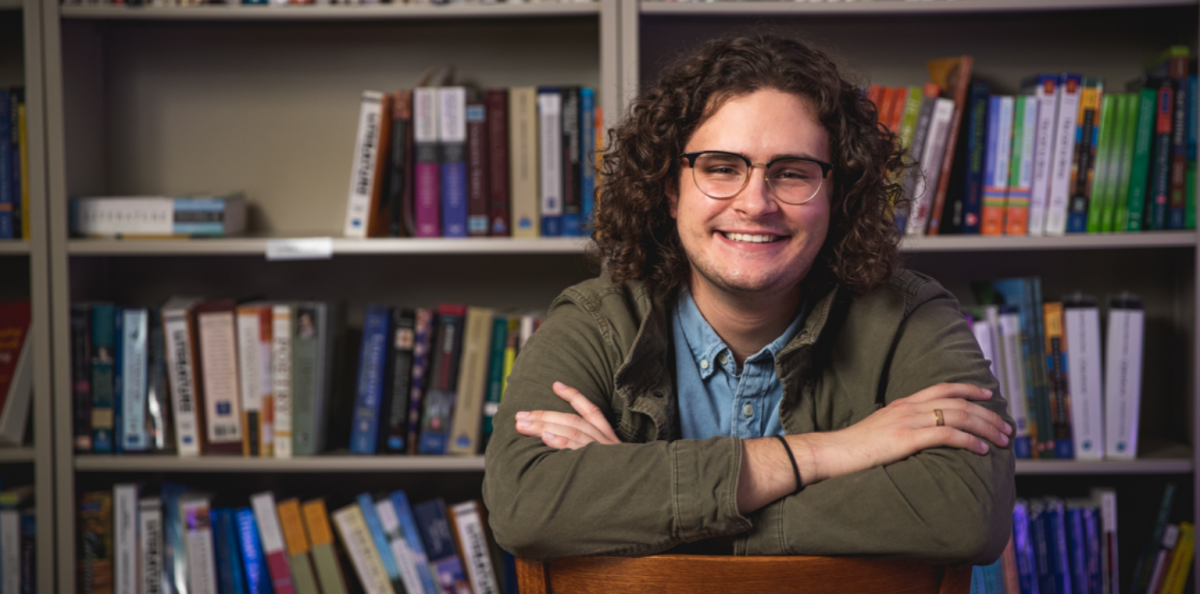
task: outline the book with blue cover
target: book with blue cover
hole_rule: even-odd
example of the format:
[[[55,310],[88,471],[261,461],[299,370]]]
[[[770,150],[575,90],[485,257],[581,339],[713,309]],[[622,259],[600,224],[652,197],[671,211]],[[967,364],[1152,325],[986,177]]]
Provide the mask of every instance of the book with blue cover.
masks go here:
[[[391,317],[391,308],[386,306],[372,305],[367,308],[364,323],[359,360],[356,395],[350,443],[350,450],[357,454],[376,454],[380,411],[383,396],[385,373],[387,365],[388,339]]]
[[[15,146],[7,140],[12,136],[11,123],[15,119],[10,114],[17,107],[12,95],[6,90],[0,88],[0,239],[11,239],[17,236],[15,232],[14,213],[20,202],[19,195],[14,193],[14,180],[16,175],[13,156]]]
[[[1047,525],[1047,535],[1052,541],[1050,548],[1052,552],[1052,573],[1057,592],[1066,593],[1072,592],[1072,576],[1068,543],[1068,532],[1066,524],[1066,512],[1065,507],[1061,499],[1050,497],[1045,499],[1045,509],[1042,519]]]
[[[589,235],[587,228],[591,225],[595,204],[594,198],[596,166],[596,128],[595,89],[586,87],[580,89],[580,103],[581,171],[580,175],[581,225],[578,235]]]
[[[356,499],[367,527],[392,586],[398,592],[405,591],[400,570],[385,531],[378,516],[373,497],[368,493],[361,493]]]
[[[239,548],[244,568],[244,574],[247,587],[247,594],[269,594],[273,592],[267,569],[256,522],[252,508],[248,507],[241,507],[234,512],[237,528]]]
[[[167,578],[164,582],[164,594],[188,594],[189,589],[184,529],[178,501],[187,491],[185,487],[176,483],[164,482],[159,489],[163,507],[164,543],[163,564]]]
[[[234,512],[229,508],[222,507],[213,509],[210,513],[212,520],[214,545],[219,592],[223,594],[246,594],[246,581],[241,560],[239,541],[239,532],[234,523]]]
[[[115,308],[112,304],[98,303],[92,306],[91,336],[92,340],[92,373],[91,377],[92,395],[92,444],[94,453],[113,453],[113,427],[115,355],[116,345]]]
[[[389,495],[396,512],[404,537],[407,542],[426,594],[439,594],[439,589],[430,568],[429,558],[424,547],[420,530],[405,491],[398,490]]]
[[[431,567],[436,571],[436,581],[443,585],[446,593],[470,592],[470,588],[463,565],[456,548],[443,498],[436,498],[416,505],[413,510]]]
[[[1013,516],[1013,538],[1019,586],[1022,594],[1039,594],[1037,566],[1032,537],[1028,501],[1019,498],[1014,505]]]
[[[466,89],[462,87],[444,87],[437,90],[438,100],[439,144],[442,237],[468,237],[468,207],[467,160]]]

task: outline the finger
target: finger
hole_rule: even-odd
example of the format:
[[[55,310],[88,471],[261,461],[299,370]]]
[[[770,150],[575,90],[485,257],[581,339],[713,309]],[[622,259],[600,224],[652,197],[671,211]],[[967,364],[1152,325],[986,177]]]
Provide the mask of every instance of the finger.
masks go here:
[[[932,428],[928,433],[933,440],[929,447],[935,447],[940,446],[957,448],[973,452],[979,455],[985,455],[990,449],[989,443],[970,433],[948,426]]]
[[[577,449],[587,444],[572,441],[563,436],[548,432],[543,432],[541,435],[544,445],[558,449]]]
[[[1002,416],[978,404],[958,398],[949,398],[929,403],[932,407],[944,410],[957,410],[978,417],[1006,436],[1011,436],[1013,432],[1012,426],[1007,423]]]
[[[991,390],[969,384],[957,383],[940,383],[918,392],[907,398],[915,403],[923,403],[942,398],[957,398],[971,400],[989,400],[992,396]]]
[[[579,391],[561,382],[554,382],[553,389],[556,394],[565,400],[586,420],[592,425],[601,431],[602,435],[610,441],[606,443],[620,443],[603,411]]]
[[[518,422],[524,420],[539,421],[560,427],[564,427],[587,434],[593,440],[604,443],[608,442],[602,430],[596,427],[578,415],[553,411],[534,411],[525,413],[518,413],[517,418]]]
[[[516,428],[519,433],[528,436],[538,436],[547,431],[558,436],[563,437],[572,442],[582,445],[599,440],[594,436],[573,426],[549,422],[537,419],[531,416],[517,421]]]

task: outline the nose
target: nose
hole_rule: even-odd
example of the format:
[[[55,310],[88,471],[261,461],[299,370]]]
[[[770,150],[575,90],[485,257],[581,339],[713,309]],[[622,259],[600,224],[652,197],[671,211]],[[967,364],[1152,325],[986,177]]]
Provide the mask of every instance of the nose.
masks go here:
[[[766,167],[755,164],[750,170],[749,177],[745,186],[732,200],[734,208],[749,217],[759,217],[776,212],[780,207],[772,192],[766,177]]]

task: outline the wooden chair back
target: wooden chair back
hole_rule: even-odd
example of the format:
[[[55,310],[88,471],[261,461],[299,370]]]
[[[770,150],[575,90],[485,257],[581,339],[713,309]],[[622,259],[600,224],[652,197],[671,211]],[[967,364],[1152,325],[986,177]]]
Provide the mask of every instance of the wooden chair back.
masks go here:
[[[639,558],[599,557],[562,558],[544,562],[517,558],[517,572],[521,594],[621,594],[626,593],[689,594],[704,592],[739,594],[802,592],[809,594],[970,594],[971,567],[942,566],[900,561],[842,557],[782,556],[750,556],[659,555]]]

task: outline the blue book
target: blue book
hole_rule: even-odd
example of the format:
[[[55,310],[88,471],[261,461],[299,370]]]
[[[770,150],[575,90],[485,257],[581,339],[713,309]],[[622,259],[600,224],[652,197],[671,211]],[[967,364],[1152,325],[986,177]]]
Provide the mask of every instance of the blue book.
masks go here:
[[[970,588],[970,594],[986,594],[983,577],[982,566],[973,566],[972,570]]]
[[[116,412],[121,419],[120,423],[116,424],[118,448],[122,451],[145,451],[149,448],[146,419],[148,378],[149,312],[146,308],[124,308],[122,312],[123,321],[122,340],[119,358],[121,362],[121,385],[120,400],[122,404]]]
[[[1099,509],[1094,505],[1087,505],[1082,508],[1083,524],[1084,529],[1086,569],[1086,592],[1101,592],[1103,587],[1102,566],[1102,553],[1101,536],[1102,532]]]
[[[1045,510],[1043,514],[1043,520],[1047,526],[1047,536],[1052,542],[1050,548],[1052,552],[1051,563],[1056,592],[1063,594],[1072,594],[1072,578],[1066,521],[1066,511],[1061,499],[1050,497],[1045,499]]]
[[[91,327],[92,349],[92,431],[93,453],[113,453],[113,431],[112,420],[114,398],[115,349],[116,345],[115,308],[110,304],[99,303],[92,306],[92,323]],[[95,418],[110,418],[107,424],[96,423]]]
[[[403,490],[398,490],[389,495],[399,520],[404,537],[407,542],[420,579],[424,588],[425,594],[441,594],[430,569],[429,558],[423,545],[421,534],[406,494]],[[513,589],[506,592],[517,592]]]
[[[416,505],[413,510],[428,557],[429,563],[437,574],[436,581],[444,586],[446,590],[456,592],[469,591],[470,587],[460,558],[456,549],[443,498],[437,498]]]
[[[1049,514],[1046,508],[1046,501],[1042,499],[1030,499],[1028,505],[1029,517],[1035,561],[1037,590],[1042,594],[1059,594],[1055,578],[1054,563],[1054,540],[1050,529]]]
[[[1019,586],[1021,594],[1040,594],[1038,586],[1036,562],[1031,532],[1028,504],[1025,500],[1019,498],[1014,506],[1013,517],[1013,536]]]
[[[273,591],[265,562],[265,557],[262,549],[260,537],[252,508],[244,507],[236,510],[234,514],[237,527],[239,547],[244,568],[244,574],[247,587],[246,594],[271,594]]]
[[[1075,591],[1087,594],[1086,588],[1088,581],[1087,555],[1083,511],[1080,505],[1073,503],[1066,505],[1066,522],[1067,542],[1069,557],[1069,568],[1072,582],[1075,587]]]
[[[404,590],[403,582],[399,567],[392,551],[391,546],[378,515],[373,497],[368,493],[361,493],[356,499],[364,520],[389,579],[392,583],[394,589]]]
[[[965,189],[961,204],[956,201],[951,206],[950,225],[943,227],[943,233],[980,234],[981,224],[985,165],[989,147],[993,139],[988,137],[990,91],[989,84],[982,82],[972,82],[968,102],[966,162]],[[962,212],[953,212],[960,208]]]
[[[578,230],[580,235],[589,235],[585,228],[591,225],[595,204],[594,200],[596,164],[595,143],[596,138],[595,113],[595,89],[586,87],[580,89],[580,125],[581,147],[581,224],[585,227]]]
[[[178,503],[179,498],[187,492],[185,487],[176,483],[164,482],[161,487],[160,492],[163,505],[163,528],[164,539],[163,566],[166,577],[163,587],[163,594],[188,594],[187,572],[187,561],[184,530]]]
[[[519,589],[515,556],[511,553],[502,549],[501,554],[502,563],[504,575],[503,576],[504,592],[511,593],[516,593]]]
[[[464,87],[444,87],[438,89],[439,147],[441,204],[442,208],[442,237],[468,237],[468,201],[466,148],[467,144],[466,111],[466,91]]]
[[[466,307],[458,304],[441,304],[438,311],[438,330],[431,356],[430,371],[427,376],[418,446],[418,453],[438,455],[446,453],[457,394],[458,369],[465,323]]]
[[[20,558],[21,566],[21,576],[20,580],[21,588],[21,594],[36,594],[37,590],[36,583],[36,565],[35,561],[36,539],[36,515],[31,512],[23,512],[20,516],[20,530],[21,554]]]
[[[989,565],[983,566],[974,566],[972,574],[972,591],[975,591],[976,584],[978,584],[980,594],[1005,594],[1005,589],[1003,573],[1001,566],[1001,561],[999,560]]]
[[[22,179],[23,173],[20,160],[19,131],[19,122],[18,118],[19,106],[24,104],[24,89],[20,87],[15,87],[9,90],[11,149],[10,155],[11,159],[12,206],[11,210],[12,228],[12,238],[23,238],[21,207],[24,201],[24,196],[22,190]]]
[[[218,584],[218,591],[222,594],[246,594],[246,582],[242,567],[238,537],[238,532],[234,525],[234,515],[232,509],[222,507],[211,510],[210,514],[212,525]]]
[[[1054,425],[1050,413],[1049,396],[1046,379],[1044,338],[1040,281],[1039,277],[1026,277],[995,280],[991,284],[996,295],[1002,298],[997,303],[1016,306],[1019,310],[1023,354],[1026,362],[1024,373],[1027,403],[1027,417],[1038,458],[1055,458],[1057,452],[1054,436]]]
[[[9,91],[0,88],[0,239],[15,238],[14,229],[13,208],[19,207],[20,201],[19,196],[14,197],[14,181],[16,173],[13,167],[13,144],[8,140],[12,137],[11,125],[12,119],[11,110],[17,109]]]
[[[380,411],[383,395],[386,361],[388,350],[387,346],[391,315],[391,307],[372,305],[367,308],[362,336],[356,394],[350,448],[353,453],[362,454],[376,454]]]
[[[114,341],[113,356],[112,425],[111,436],[113,453],[122,453],[121,429],[123,418],[122,411],[124,391],[124,360],[125,356],[124,347],[124,310],[119,307],[113,307]]]

